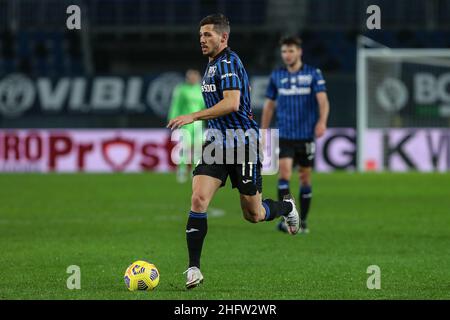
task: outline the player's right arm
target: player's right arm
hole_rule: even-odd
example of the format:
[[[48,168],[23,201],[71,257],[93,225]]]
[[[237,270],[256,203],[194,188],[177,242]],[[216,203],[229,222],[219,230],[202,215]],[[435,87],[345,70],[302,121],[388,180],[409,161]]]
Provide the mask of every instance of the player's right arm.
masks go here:
[[[230,55],[228,63],[224,62],[218,66],[218,73],[217,75],[220,79],[220,84],[223,94],[223,99],[213,106],[209,108],[183,116],[175,117],[177,118],[171,120],[167,126],[173,130],[179,128],[184,125],[200,120],[208,120],[218,118],[239,110],[242,85],[240,69],[242,67],[238,65],[236,58]]]
[[[261,129],[265,129],[269,128],[275,109],[276,105],[276,99],[278,95],[278,89],[276,85],[275,76],[275,70],[271,75],[266,91],[266,99],[264,104],[262,117],[261,124]]]
[[[235,112],[239,110],[240,102],[240,90],[227,90],[223,92],[223,99],[213,107],[196,112],[186,115],[182,115],[170,120],[167,127],[173,130],[198,120],[206,120],[213,119]]]
[[[263,109],[261,124],[261,129],[265,129],[269,128],[275,109],[276,105],[276,101],[268,98],[265,101]]]
[[[227,90],[223,92],[223,99],[218,103],[212,107],[208,109],[206,109],[193,113],[195,121],[200,120],[206,120],[213,119],[238,111],[240,106],[240,90]]]

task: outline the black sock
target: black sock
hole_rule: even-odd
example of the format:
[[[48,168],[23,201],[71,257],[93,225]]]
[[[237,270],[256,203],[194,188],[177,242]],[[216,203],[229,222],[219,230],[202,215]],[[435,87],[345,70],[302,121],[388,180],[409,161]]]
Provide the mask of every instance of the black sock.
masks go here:
[[[290,194],[289,183],[289,181],[288,180],[280,179],[278,181],[278,200],[281,201],[282,201],[284,196],[288,194]]]
[[[286,201],[275,201],[270,199],[266,199],[262,201],[262,205],[264,206],[266,213],[265,221],[270,221],[280,216],[284,216],[291,212],[293,208],[291,203]]]
[[[189,253],[189,267],[196,267],[200,268],[200,258],[204,239],[207,233],[207,213],[198,213],[190,211],[186,229],[186,233],[187,245]]]
[[[312,197],[312,190],[311,186],[302,186],[300,189],[300,196],[299,194],[300,202],[300,217],[302,221],[306,221],[309,210]]]

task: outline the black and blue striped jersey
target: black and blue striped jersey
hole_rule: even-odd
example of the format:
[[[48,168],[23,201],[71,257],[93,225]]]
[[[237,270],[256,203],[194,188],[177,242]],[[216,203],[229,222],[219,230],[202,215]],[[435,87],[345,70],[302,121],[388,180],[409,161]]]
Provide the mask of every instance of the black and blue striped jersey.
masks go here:
[[[224,139],[224,145],[226,145],[226,130],[235,130],[242,129],[244,132],[249,129],[254,129],[257,133],[259,129],[257,122],[253,119],[253,115],[250,98],[250,87],[247,73],[240,59],[237,54],[227,47],[208,63],[202,81],[201,89],[206,107],[211,108],[223,99],[223,94],[225,90],[240,90],[240,105],[238,111],[213,119],[207,121],[209,129],[217,129],[221,131]]]
[[[277,105],[276,110],[276,118],[280,138],[294,140],[307,140],[314,139],[314,129],[319,117],[318,103],[316,98],[316,94],[322,91],[326,91],[325,81],[320,70],[304,63],[298,72],[290,73],[285,67],[277,69],[272,72],[268,87],[267,86],[266,97],[272,100],[276,100]]]

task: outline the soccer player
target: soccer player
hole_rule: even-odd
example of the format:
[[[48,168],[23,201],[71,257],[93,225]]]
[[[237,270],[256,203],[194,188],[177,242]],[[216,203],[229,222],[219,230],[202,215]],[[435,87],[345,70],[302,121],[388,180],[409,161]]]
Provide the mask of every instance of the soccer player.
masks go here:
[[[200,81],[201,77],[199,71],[191,69],[186,71],[185,82],[176,86],[173,93],[171,105],[168,117],[169,120],[181,115],[192,113],[204,109],[204,103],[201,91]],[[177,181],[183,183],[187,181],[189,172],[188,167],[190,167],[188,159],[186,159],[186,154],[191,151],[194,140],[199,140],[202,138],[197,134],[202,132],[202,122],[199,122],[187,125],[183,128],[188,132],[190,137],[189,142],[183,141],[182,140],[184,152],[177,167]]]
[[[299,192],[300,206],[300,233],[308,233],[307,219],[312,197],[312,185],[311,176],[315,154],[315,138],[320,138],[326,132],[329,109],[329,103],[326,91],[325,81],[320,70],[302,62],[301,40],[295,36],[281,39],[280,43],[282,60],[285,66],[272,72],[267,89],[261,124],[262,129],[268,129],[275,111],[280,140],[278,194],[278,198],[282,199],[284,195],[290,194],[289,184],[293,166],[299,165],[300,188]],[[286,226],[282,220],[278,225],[279,230],[286,231]]]
[[[209,59],[202,82],[202,91],[206,109],[186,115],[182,115],[171,120],[167,126],[173,130],[199,120],[208,120],[208,128],[217,130],[223,134],[223,140],[214,139],[215,135],[208,137],[204,147],[203,156],[208,148],[213,144],[222,143],[223,154],[227,154],[227,148],[233,148],[233,154],[238,148],[239,144],[231,144],[225,139],[231,129],[240,140],[245,142],[245,152],[249,154],[253,152],[247,139],[239,132],[246,131],[259,130],[258,125],[254,119],[250,103],[250,90],[248,77],[245,69],[237,54],[228,47],[228,41],[230,33],[230,26],[227,18],[221,14],[214,14],[201,19],[199,35],[202,53]],[[238,188],[240,195],[240,202],[244,218],[250,222],[254,223],[273,220],[277,217],[284,217],[289,234],[297,234],[299,227],[299,216],[293,198],[288,195],[281,201],[276,201],[269,199],[262,200],[262,189],[261,162],[220,163],[220,160],[210,164],[202,160],[194,169],[193,174],[191,205],[186,230],[186,234],[189,257],[189,267],[186,271],[187,275],[186,287],[189,289],[198,286],[203,280],[203,276],[200,270],[200,258],[203,244],[207,231],[207,212],[208,206],[217,190],[224,185],[229,175],[233,188]]]

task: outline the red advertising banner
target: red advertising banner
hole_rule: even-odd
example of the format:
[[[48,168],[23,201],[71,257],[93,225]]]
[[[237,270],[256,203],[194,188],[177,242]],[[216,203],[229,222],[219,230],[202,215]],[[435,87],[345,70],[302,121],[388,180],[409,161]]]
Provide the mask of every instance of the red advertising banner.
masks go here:
[[[151,171],[168,171],[175,166],[171,160],[171,152],[175,145],[171,140],[168,130],[162,129],[140,130],[51,130],[40,129],[36,130],[0,130],[0,171],[6,171],[31,172],[35,171],[40,172],[105,172],[124,171],[128,172]]]

